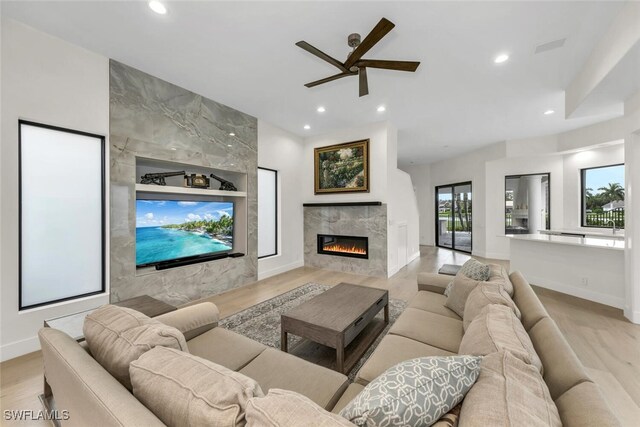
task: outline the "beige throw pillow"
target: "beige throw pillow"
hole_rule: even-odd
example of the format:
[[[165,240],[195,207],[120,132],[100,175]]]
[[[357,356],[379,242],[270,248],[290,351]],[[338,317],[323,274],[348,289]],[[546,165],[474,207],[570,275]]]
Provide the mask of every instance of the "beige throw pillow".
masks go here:
[[[498,304],[507,306],[513,310],[518,319],[522,318],[520,311],[501,284],[484,282],[481,285],[474,288],[469,295],[464,308],[463,316],[463,328],[466,331],[471,322],[478,316],[484,307],[491,304]]]
[[[483,358],[479,378],[463,400],[459,422],[459,427],[514,426],[541,427],[561,427],[561,423],[557,409],[549,393],[547,386],[537,368],[524,362],[508,352],[489,354]]]
[[[263,392],[256,381],[242,374],[233,371],[202,358],[170,348],[157,347],[143,354],[138,360],[131,363],[130,372],[134,395],[165,424],[170,427],[185,426],[209,426],[232,427],[245,425],[245,411],[248,401],[255,396],[263,396]]]
[[[480,314],[473,320],[467,329],[460,344],[459,354],[482,356],[501,351],[508,351],[525,362],[534,365],[543,375],[543,368],[542,363],[535,350],[531,340],[520,322],[516,317],[512,309],[503,305],[490,304],[484,307]]]
[[[466,301],[472,290],[482,282],[469,278],[459,273],[454,278],[450,291],[445,302],[445,306],[454,311],[458,316],[463,317]]]
[[[512,283],[510,280],[508,272],[505,268],[500,265],[496,264],[488,264],[490,271],[490,276],[487,281],[491,283],[498,283],[502,285],[511,298],[514,294],[514,288]]]
[[[183,334],[179,330],[152,319],[137,311],[112,305],[104,305],[86,316],[83,327],[84,336],[92,355],[106,370],[131,391],[131,384],[129,376],[129,364],[146,352],[157,346],[169,347],[188,352],[187,344]]]
[[[295,392],[281,389],[270,389],[266,397],[256,397],[249,399],[246,409],[246,427],[285,427],[294,426],[317,427],[353,427],[354,425],[342,417],[327,411],[308,398]]]

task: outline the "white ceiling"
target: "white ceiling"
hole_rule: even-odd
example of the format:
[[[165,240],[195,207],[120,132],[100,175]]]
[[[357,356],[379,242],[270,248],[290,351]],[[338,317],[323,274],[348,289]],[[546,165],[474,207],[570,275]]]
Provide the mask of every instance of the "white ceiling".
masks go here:
[[[388,119],[399,128],[399,162],[428,163],[498,141],[543,135],[574,129],[619,115],[621,100],[607,95],[596,114],[564,120],[564,91],[623,4],[619,2],[348,2],[166,2],[168,15],[153,14],[145,2],[21,2],[2,2],[2,14],[253,115],[303,136],[320,134],[332,130]],[[367,54],[367,58],[423,61],[416,74],[369,69],[370,96],[357,97],[357,78],[349,77],[307,90],[302,84],[337,73],[336,69],[293,45],[302,39],[343,61],[349,49],[346,43],[347,34],[358,31],[364,37],[382,16],[395,23],[397,27]],[[534,55],[536,45],[567,37],[563,48]],[[499,52],[509,52],[511,60],[496,66],[492,59]],[[385,104],[387,112],[377,113],[376,106]],[[541,114],[549,108],[557,112],[549,117]],[[315,112],[318,105],[326,106],[325,114]],[[308,122],[312,129],[302,130]]]

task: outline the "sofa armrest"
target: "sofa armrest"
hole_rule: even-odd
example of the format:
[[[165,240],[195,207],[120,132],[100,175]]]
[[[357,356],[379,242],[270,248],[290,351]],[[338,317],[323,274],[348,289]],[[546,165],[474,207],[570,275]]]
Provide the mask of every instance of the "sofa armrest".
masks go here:
[[[219,319],[219,311],[216,305],[210,302],[202,303],[186,307],[153,318],[165,324],[176,328],[184,334],[186,340],[188,341],[205,332],[216,327]]]
[[[430,291],[435,293],[444,294],[445,289],[448,284],[452,281],[454,276],[440,274],[434,273],[423,273],[418,273],[417,281],[419,290],[424,291]]]

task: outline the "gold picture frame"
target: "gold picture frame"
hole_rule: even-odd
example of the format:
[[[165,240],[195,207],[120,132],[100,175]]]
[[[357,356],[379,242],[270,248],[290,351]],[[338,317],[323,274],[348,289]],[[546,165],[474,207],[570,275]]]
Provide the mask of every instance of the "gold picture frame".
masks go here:
[[[369,192],[369,139],[338,144],[314,149],[314,178],[315,194],[326,194],[360,192]]]

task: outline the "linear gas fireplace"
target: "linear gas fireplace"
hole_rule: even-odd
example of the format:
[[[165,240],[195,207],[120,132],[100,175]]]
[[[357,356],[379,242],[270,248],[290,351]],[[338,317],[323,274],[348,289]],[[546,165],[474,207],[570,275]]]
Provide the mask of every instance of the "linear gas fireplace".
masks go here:
[[[368,237],[367,237],[333,235],[317,234],[317,253],[322,254],[349,257],[368,259]]]

